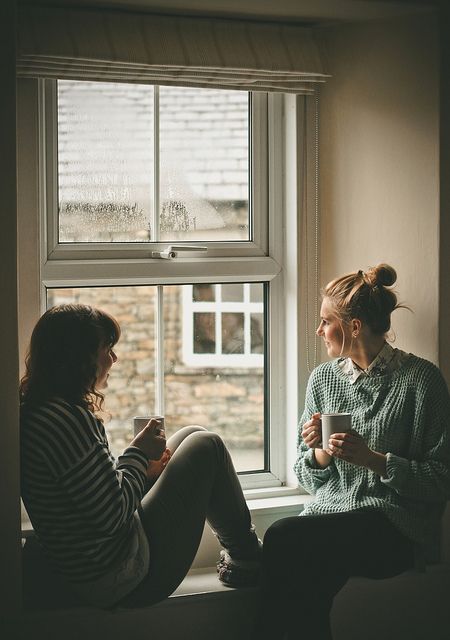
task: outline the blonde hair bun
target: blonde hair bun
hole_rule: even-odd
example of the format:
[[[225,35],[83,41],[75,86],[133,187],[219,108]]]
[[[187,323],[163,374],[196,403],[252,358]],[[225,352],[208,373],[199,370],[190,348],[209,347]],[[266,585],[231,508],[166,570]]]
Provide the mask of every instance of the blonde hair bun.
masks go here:
[[[371,267],[365,272],[361,270],[343,275],[329,282],[322,291],[322,296],[329,299],[336,315],[341,321],[346,322],[353,318],[358,318],[364,321],[370,328],[374,334],[384,335],[390,330],[391,322],[391,313],[396,309],[404,306],[397,303],[397,296],[394,290],[390,288],[397,281],[397,275],[394,268],[384,263],[380,263],[376,267]]]
[[[397,275],[395,269],[389,265],[384,263],[381,263],[374,267],[369,268],[366,273],[366,282],[372,286],[382,286],[389,287],[395,284],[397,279]]]

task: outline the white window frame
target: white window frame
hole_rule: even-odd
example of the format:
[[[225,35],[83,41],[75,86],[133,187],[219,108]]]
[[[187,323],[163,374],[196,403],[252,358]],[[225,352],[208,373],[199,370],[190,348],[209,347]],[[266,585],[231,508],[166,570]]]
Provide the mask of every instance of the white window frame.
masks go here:
[[[59,262],[65,259],[79,260],[102,259],[131,259],[152,260],[152,251],[163,251],[170,244],[166,242],[138,243],[58,243],[57,126],[57,80],[40,80],[39,84],[40,96],[40,110],[41,144],[47,151],[44,161],[45,165],[45,202],[47,217],[41,230],[45,245],[46,262]],[[207,246],[206,258],[232,257],[268,257],[267,210],[267,127],[268,95],[263,93],[253,93],[251,99],[252,147],[250,151],[250,175],[254,178],[251,182],[249,204],[253,211],[263,212],[263,215],[253,217],[251,227],[252,240],[248,241],[222,242],[215,241],[211,243],[189,241],[189,245],[195,244]],[[156,88],[155,104],[158,104],[158,93]],[[181,240],[173,244],[182,244]],[[158,116],[155,120],[158,127]],[[156,131],[155,140],[159,137]],[[155,173],[157,179],[158,169]]]
[[[270,282],[268,321],[270,333],[269,376],[270,404],[269,408],[270,474],[245,474],[241,479],[247,497],[268,500],[268,504],[282,493],[302,492],[292,469],[296,455],[295,445],[298,419],[303,405],[308,373],[306,358],[305,301],[308,270],[304,268],[308,259],[306,245],[311,243],[307,220],[314,219],[314,193],[317,189],[317,131],[315,116],[317,104],[315,97],[274,94],[268,96],[266,118],[261,118],[259,126],[267,147],[260,152],[267,157],[267,165],[254,156],[251,160],[266,180],[267,189],[260,195],[267,209],[269,222],[267,235],[260,243],[267,251],[248,257],[223,258],[221,254],[204,258],[201,265],[183,258],[166,262],[165,269],[161,269],[162,260],[156,260],[128,257],[119,264],[106,251],[96,262],[79,254],[69,259],[63,252],[61,256],[48,244],[45,220],[40,212],[45,211],[48,176],[45,149],[50,117],[44,108],[44,93],[48,83],[34,79],[18,79],[18,193],[19,281],[19,346],[23,365],[31,331],[40,314],[45,311],[45,287],[111,285],[120,280],[120,284],[175,284],[183,281],[185,266],[189,265],[191,282],[231,282],[243,279],[242,270],[236,269],[236,263],[245,264],[246,282]]]
[[[245,368],[260,368],[264,366],[264,354],[251,353],[250,317],[252,313],[264,314],[264,302],[251,302],[249,298],[249,283],[243,283],[243,301],[233,302],[220,300],[208,301],[193,301],[193,285],[189,285],[183,288],[183,318],[182,341],[182,357],[185,364],[192,367],[203,367],[218,368],[222,367]],[[229,354],[221,352],[222,341],[220,316],[224,313],[242,313],[244,317],[244,354]],[[193,348],[194,324],[194,315],[196,313],[213,313],[215,317],[215,337],[216,353],[194,353]],[[221,288],[221,283],[216,284]]]
[[[268,318],[271,335],[269,356],[270,416],[270,474],[242,477],[245,495],[253,500],[254,508],[275,508],[280,495],[303,492],[292,469],[296,456],[297,423],[302,409],[309,370],[307,366],[305,331],[305,300],[308,273],[314,269],[305,246],[314,246],[314,235],[308,232],[308,220],[314,220],[315,193],[317,189],[317,102],[316,97],[273,94],[268,98],[267,119],[261,128],[266,128],[268,169],[267,189],[269,224],[267,255],[240,259],[246,262],[247,281],[271,283]],[[45,286],[107,285],[119,280],[124,284],[162,283],[159,261],[129,259],[125,272],[109,256],[95,262],[85,259],[56,262],[54,254],[48,255],[45,223],[41,224],[46,195],[46,170],[44,148],[46,125],[43,96],[45,82],[34,79],[19,79],[17,83],[18,129],[19,342],[22,370],[32,328],[44,309]],[[207,259],[200,269],[190,267],[196,282],[219,281],[233,281],[233,259],[223,260],[219,257]],[[169,262],[171,271],[163,282],[177,283],[183,271],[183,260]]]
[[[281,382],[284,378],[282,354],[284,350],[282,301],[283,282],[282,267],[278,259],[283,255],[284,221],[282,190],[284,142],[274,129],[273,122],[282,127],[284,105],[283,96],[274,94],[253,94],[252,109],[253,145],[250,156],[253,179],[250,198],[255,209],[263,212],[253,230],[253,241],[246,243],[214,243],[200,259],[179,257],[175,260],[163,260],[152,257],[151,251],[167,249],[167,243],[145,245],[99,244],[81,245],[58,245],[55,224],[57,207],[56,102],[56,81],[42,80],[37,83],[37,116],[40,156],[38,179],[39,186],[40,232],[40,312],[45,311],[45,292],[48,287],[135,285],[158,285],[160,291],[163,284],[190,284],[194,282],[270,282],[267,325],[271,327],[271,335],[267,382],[269,397],[266,459],[270,460],[270,471],[242,473],[240,477],[244,490],[256,490],[280,487],[286,484],[285,425],[284,389]],[[163,399],[160,393],[158,411],[163,410]],[[158,314],[160,324],[160,336],[162,336],[162,314]],[[277,218],[271,222],[271,206]],[[162,348],[157,356],[162,359]],[[159,305],[162,310],[162,296]]]

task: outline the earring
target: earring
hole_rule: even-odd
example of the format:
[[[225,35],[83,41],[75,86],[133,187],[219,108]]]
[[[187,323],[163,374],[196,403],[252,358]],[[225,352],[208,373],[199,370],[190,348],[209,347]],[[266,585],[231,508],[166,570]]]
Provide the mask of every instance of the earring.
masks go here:
[[[356,338],[358,334],[357,332],[353,332],[352,335],[353,338]]]

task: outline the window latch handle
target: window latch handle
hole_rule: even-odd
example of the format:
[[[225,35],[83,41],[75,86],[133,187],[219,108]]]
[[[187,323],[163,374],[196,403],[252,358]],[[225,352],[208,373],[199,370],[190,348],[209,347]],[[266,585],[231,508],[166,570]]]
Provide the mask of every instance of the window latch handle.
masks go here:
[[[188,253],[204,253],[207,251],[207,247],[203,246],[191,245],[170,245],[162,251],[152,251],[152,258],[173,259],[180,256],[180,254]]]

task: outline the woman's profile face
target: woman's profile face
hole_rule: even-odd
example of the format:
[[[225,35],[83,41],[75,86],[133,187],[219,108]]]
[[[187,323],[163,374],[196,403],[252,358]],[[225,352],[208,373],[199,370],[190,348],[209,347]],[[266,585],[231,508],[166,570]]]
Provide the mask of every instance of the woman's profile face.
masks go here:
[[[108,384],[109,371],[114,363],[117,361],[117,356],[114,351],[112,346],[108,345],[104,345],[99,350],[97,362],[97,376],[95,386],[98,390],[106,388]]]
[[[344,323],[337,317],[329,300],[325,297],[321,306],[320,316],[321,320],[316,332],[318,336],[323,338],[327,350],[328,356],[333,358],[341,356],[347,356],[351,343],[351,330],[349,326]]]

